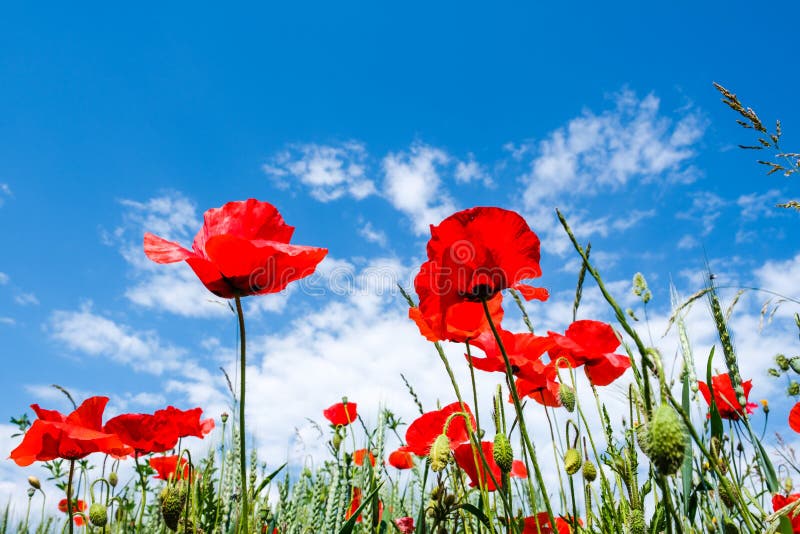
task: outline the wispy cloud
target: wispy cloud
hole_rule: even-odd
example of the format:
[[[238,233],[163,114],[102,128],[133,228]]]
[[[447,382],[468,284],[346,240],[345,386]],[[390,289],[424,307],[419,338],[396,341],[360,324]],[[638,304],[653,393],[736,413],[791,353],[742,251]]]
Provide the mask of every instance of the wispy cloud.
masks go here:
[[[77,311],[56,310],[52,315],[46,327],[50,335],[71,350],[92,356],[108,358],[116,362],[130,367],[137,371],[160,375],[167,371],[173,371],[181,368],[181,360],[185,351],[162,341],[156,332],[150,331],[136,331],[130,327],[93,312],[91,303],[86,303]]]
[[[262,166],[263,171],[281,187],[289,187],[293,179],[308,187],[311,196],[322,202],[332,201],[348,195],[356,199],[362,199],[376,192],[375,183],[366,176],[366,167],[367,151],[362,143],[352,141],[337,145],[301,144],[291,145],[275,156],[267,163]]]
[[[695,154],[693,144],[703,135],[704,123],[698,115],[689,113],[675,121],[659,113],[660,101],[653,93],[641,99],[628,90],[616,95],[614,109],[597,114],[587,110],[581,116],[571,120],[565,127],[557,129],[531,149],[535,156],[530,163],[530,171],[522,178],[525,185],[524,204],[530,208],[535,206],[544,198],[552,198],[563,193],[592,195],[601,191],[619,189],[635,178],[642,181],[667,180],[690,180],[683,167]]]
[[[24,306],[34,305],[38,305],[39,301],[35,294],[31,293],[20,293],[14,297],[14,301],[19,305]]]

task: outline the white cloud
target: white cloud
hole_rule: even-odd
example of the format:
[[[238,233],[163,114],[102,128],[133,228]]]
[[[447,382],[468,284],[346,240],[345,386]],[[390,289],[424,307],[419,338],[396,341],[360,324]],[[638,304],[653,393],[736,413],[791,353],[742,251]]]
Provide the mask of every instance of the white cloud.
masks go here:
[[[2,316],[1,318],[0,316],[0,324],[4,324],[7,325],[12,326],[16,324],[16,320],[14,318]]]
[[[10,278],[6,273],[0,272],[0,285],[6,285],[10,280]]]
[[[6,198],[14,197],[9,185],[5,183],[0,183],[0,207],[5,203]]]
[[[543,199],[553,198],[562,193],[592,195],[602,191],[620,189],[635,177],[647,181],[670,178],[671,174],[681,171],[683,165],[695,154],[691,146],[702,134],[705,126],[697,115],[687,114],[675,122],[659,113],[659,99],[651,94],[640,100],[631,91],[624,91],[616,97],[616,109],[597,115],[589,111],[553,132],[536,147],[536,157],[531,161],[530,172],[522,179],[526,186],[524,201],[526,208],[536,207]]]
[[[430,224],[438,224],[441,220],[455,211],[455,203],[443,188],[438,167],[446,164],[451,160],[444,151],[417,142],[406,152],[390,153],[383,159],[384,179],[384,194],[394,207],[410,217],[413,229],[419,236],[428,232]]]
[[[743,220],[754,220],[767,217],[775,217],[783,212],[776,206],[782,195],[780,191],[773,189],[762,194],[754,193],[740,196],[735,202],[741,209],[740,215]]]
[[[366,177],[366,150],[363,144],[351,141],[337,146],[310,144],[292,145],[277,155],[268,163],[262,166],[262,170],[280,185],[284,187],[288,186],[287,179],[291,176],[307,187],[313,197],[322,202],[328,202],[348,195],[360,200],[376,192],[374,183]]]
[[[708,191],[697,191],[689,194],[692,199],[691,207],[686,210],[676,213],[676,218],[687,220],[698,223],[701,236],[707,236],[713,231],[716,221],[722,215],[722,208],[728,205],[728,202],[715,193]]]
[[[798,280],[800,280],[800,252],[791,258],[786,260],[768,260],[754,271],[757,287],[774,292],[780,295],[798,300],[800,300],[800,292],[798,289]]]
[[[169,240],[178,240],[194,234],[200,227],[195,204],[180,193],[170,192],[158,197],[152,198],[145,202],[141,202],[125,199],[119,202],[128,209],[125,214],[126,226],[148,231]],[[116,234],[119,235],[125,231],[125,227],[117,229]],[[139,235],[138,238],[140,246],[144,235]]]
[[[33,305],[38,305],[39,301],[37,297],[32,293],[21,293],[16,295],[14,299],[16,303],[22,306]]]
[[[686,234],[680,238],[676,246],[679,249],[685,250],[687,249],[696,248],[699,244],[698,240],[694,235],[690,234]]]
[[[229,314],[228,305],[205,288],[188,265],[182,262],[177,264],[148,266],[140,271],[140,282],[129,288],[125,292],[125,296],[133,303],[144,308],[167,312],[186,317],[202,318],[221,317]]]
[[[457,183],[469,183],[475,181],[482,182],[484,186],[489,187],[493,185],[492,179],[489,175],[485,167],[475,160],[474,155],[470,153],[466,161],[458,161],[456,165],[454,176]]]
[[[368,221],[360,223],[362,224],[358,231],[358,232],[366,241],[378,244],[383,247],[387,246],[388,240],[386,233],[381,230],[378,230],[374,228],[371,222]]]
[[[66,311],[58,310],[53,313],[48,324],[49,333],[55,339],[65,344],[67,348],[92,356],[108,358],[116,362],[129,366],[135,370],[160,375],[168,371],[173,371],[181,369],[183,350],[164,343],[154,331],[135,332],[131,328],[92,312],[90,303],[82,306],[79,311]]]

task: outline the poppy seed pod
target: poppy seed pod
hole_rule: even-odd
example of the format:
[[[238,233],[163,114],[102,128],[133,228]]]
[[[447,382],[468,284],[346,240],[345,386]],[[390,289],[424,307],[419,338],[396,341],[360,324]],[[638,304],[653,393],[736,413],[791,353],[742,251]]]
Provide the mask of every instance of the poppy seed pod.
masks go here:
[[[559,398],[563,406],[571,413],[574,411],[576,403],[575,392],[573,388],[566,384],[560,383],[558,392]]]
[[[790,361],[785,355],[781,354],[777,354],[774,359],[777,366],[783,371],[788,371],[790,367]]]
[[[107,515],[107,510],[106,506],[99,502],[95,502],[90,506],[89,513],[89,518],[92,525],[99,527],[104,527],[107,523],[108,518]]]
[[[513,451],[510,443],[507,437],[502,433],[495,434],[493,449],[493,459],[503,473],[508,473],[511,471],[513,464]]]
[[[592,461],[587,459],[583,464],[583,475],[586,480],[591,483],[596,479],[597,475],[597,471],[596,467]]]
[[[565,469],[568,475],[573,475],[579,471],[582,464],[582,460],[580,452],[576,448],[571,448],[566,451],[564,458],[564,463]]]
[[[431,469],[435,472],[443,470],[448,464],[450,453],[450,440],[446,434],[440,434],[433,443],[430,449],[429,456],[431,464]]]
[[[639,423],[635,425],[634,430],[636,437],[637,444],[638,444],[640,449],[646,456],[650,457],[648,441],[649,437],[649,434],[647,425],[643,423]]]
[[[674,409],[666,404],[661,404],[655,411],[649,425],[648,446],[650,458],[661,474],[668,476],[673,475],[677,472],[683,462],[685,450],[685,433],[683,425]]]

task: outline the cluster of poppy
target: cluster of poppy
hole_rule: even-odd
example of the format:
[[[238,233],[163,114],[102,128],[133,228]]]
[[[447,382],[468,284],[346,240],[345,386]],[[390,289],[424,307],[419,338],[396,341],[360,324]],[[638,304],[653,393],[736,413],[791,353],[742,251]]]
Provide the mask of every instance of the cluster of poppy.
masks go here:
[[[467,342],[483,351],[485,356],[481,358],[467,356],[476,369],[506,373],[506,365],[496,338],[490,327],[488,314],[495,325],[509,359],[519,393],[550,406],[560,406],[557,366],[584,367],[587,376],[594,385],[608,385],[621,376],[630,365],[629,357],[614,353],[621,343],[610,326],[599,321],[587,320],[576,321],[562,334],[551,332],[544,336],[506,331],[500,325],[503,319],[502,290],[510,288],[519,291],[526,300],[547,300],[547,290],[526,285],[523,280],[541,276],[539,239],[520,215],[512,211],[494,207],[476,207],[453,214],[437,226],[431,226],[431,238],[427,246],[428,260],[422,265],[414,283],[420,304],[408,312],[423,336],[432,341]],[[549,362],[542,361],[545,354],[549,356]]]
[[[171,406],[157,411],[153,414],[125,414],[114,417],[103,425],[102,420],[108,397],[95,396],[87,399],[69,415],[64,415],[55,410],[44,410],[36,404],[31,405],[38,417],[25,434],[21,443],[9,455],[19,466],[27,466],[36,461],[48,461],[56,459],[77,460],[97,451],[118,458],[164,452],[174,448],[181,438],[192,436],[202,438],[214,428],[214,421],[210,419],[201,420],[202,409],[198,408],[184,411]],[[153,458],[151,464],[161,478],[168,479],[171,473],[175,473],[178,461],[176,457]]]

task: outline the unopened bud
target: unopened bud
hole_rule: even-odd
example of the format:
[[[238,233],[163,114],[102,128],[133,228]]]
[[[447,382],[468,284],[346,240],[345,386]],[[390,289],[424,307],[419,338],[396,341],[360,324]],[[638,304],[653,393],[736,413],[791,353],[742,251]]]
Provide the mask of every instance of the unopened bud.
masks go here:
[[[790,366],[790,361],[785,355],[781,354],[777,354],[774,359],[777,366],[783,371],[789,370]]]
[[[784,481],[783,483],[784,489],[787,494],[791,493],[791,492],[793,488],[793,481],[791,477],[787,477]]]
[[[38,478],[34,476],[29,476],[28,478],[28,482],[31,487],[37,490],[41,490],[41,486],[40,482]]]
[[[583,475],[586,480],[591,483],[596,479],[597,475],[597,471],[596,467],[591,460],[586,459],[583,464]]]
[[[571,413],[574,411],[576,402],[574,389],[568,385],[563,383],[559,385],[558,396],[563,406]]]
[[[27,494],[29,498],[32,498],[37,490],[31,487],[27,489]]]
[[[800,357],[797,356],[790,358],[789,363],[791,369],[797,373],[800,373]]]
[[[224,424],[227,422],[229,415],[227,412],[223,412],[220,417],[222,423]]]
[[[115,488],[118,483],[118,477],[117,473],[112,471],[109,475],[108,477],[108,481],[111,486]]]
[[[108,518],[106,506],[99,502],[95,502],[90,506],[89,513],[89,518],[93,526],[104,527],[107,523]]]
[[[566,451],[564,458],[564,463],[565,469],[568,475],[574,475],[581,468],[582,462],[581,454],[576,448],[571,448]]]
[[[508,473],[511,471],[513,464],[513,451],[510,443],[506,435],[502,433],[497,433],[494,438],[493,453],[493,459],[503,473]]]
[[[450,452],[450,440],[446,434],[440,434],[436,439],[432,445],[429,453],[429,457],[431,464],[431,469],[435,472],[443,470],[448,464]]]

